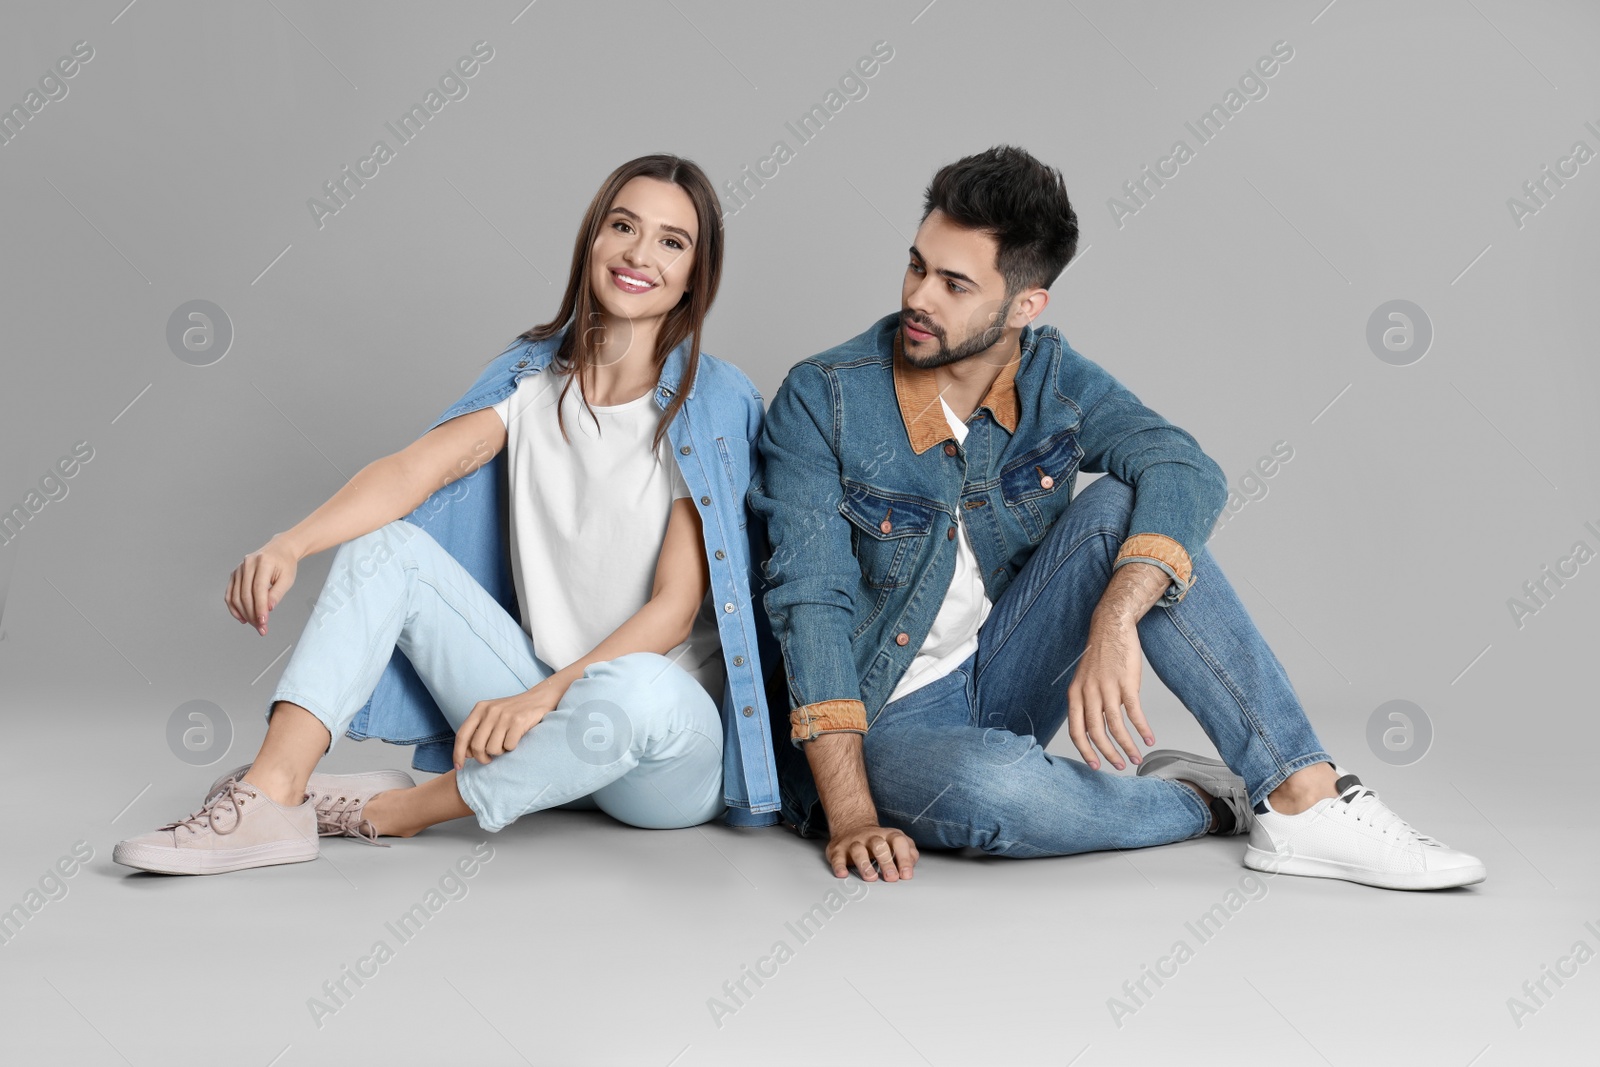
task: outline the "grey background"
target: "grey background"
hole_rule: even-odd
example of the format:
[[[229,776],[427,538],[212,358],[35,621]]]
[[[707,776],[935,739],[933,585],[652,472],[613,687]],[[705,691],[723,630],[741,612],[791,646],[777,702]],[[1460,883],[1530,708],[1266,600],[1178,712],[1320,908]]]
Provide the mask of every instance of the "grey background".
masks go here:
[[[12,1062],[309,1064],[367,1062],[730,1064],[1542,1063],[1591,1055],[1600,963],[1587,963],[1517,1025],[1506,1001],[1581,941],[1600,949],[1592,800],[1596,561],[1518,627],[1507,602],[1581,541],[1600,551],[1594,343],[1600,162],[1590,162],[1519,228],[1506,203],[1579,140],[1600,151],[1596,8],[1582,3],[959,3],[810,4],[497,2],[437,4],[10,3],[0,15],[0,105],[18,102],[77,40],[93,57],[0,153],[4,415],[0,422],[0,506],[17,505],[79,440],[95,453],[0,555],[0,714],[4,715],[0,908],[18,903],[79,840],[94,857],[0,949],[0,1057]],[[491,836],[463,819],[381,850],[329,840],[319,862],[196,880],[132,874],[109,863],[113,843],[193,810],[214,773],[255,752],[267,695],[326,575],[329,553],[308,559],[264,638],[232,621],[220,598],[239,558],[319,505],[363,465],[418,436],[516,333],[553,312],[581,208],[617,162],[657,149],[690,155],[721,185],[784,139],[796,155],[728,221],[729,258],[706,349],[744,367],[769,399],[789,366],[892,311],[924,184],[939,165],[996,143],[1016,142],[1063,170],[1083,227],[1078,257],[1042,319],[1200,441],[1249,500],[1210,545],[1287,669],[1329,749],[1418,827],[1487,860],[1489,880],[1467,890],[1413,895],[1308,879],[1275,879],[1119,1028],[1106,1005],[1244,877],[1238,838],[1026,863],[928,854],[911,885],[872,885],[802,945],[784,927],[837,887],[814,846],[779,831],[632,832],[595,813],[544,813]],[[495,53],[457,98],[319,230],[306,205],[480,39]],[[495,857],[319,1029],[306,1003],[483,839]],[[1295,55],[1138,213],[1116,224],[1107,202],[1160,157],[1280,39]],[[197,368],[168,348],[168,317],[197,298],[222,307],[235,334],[224,358]],[[1421,306],[1435,334],[1421,361],[1393,367],[1367,345],[1368,317],[1396,298]],[[233,735],[197,770],[168,748],[169,717],[194,699],[216,703]],[[895,54],[810,144],[786,130],[882,39]],[[1413,701],[1434,735],[1423,757],[1368,747],[1368,718],[1389,700]],[[706,1002],[783,938],[796,952],[719,1028]],[[1147,669],[1143,691],[1159,744],[1207,749],[1196,724]],[[408,765],[406,749],[344,744],[330,769]],[[1295,455],[1261,484],[1242,481],[1279,440]]]

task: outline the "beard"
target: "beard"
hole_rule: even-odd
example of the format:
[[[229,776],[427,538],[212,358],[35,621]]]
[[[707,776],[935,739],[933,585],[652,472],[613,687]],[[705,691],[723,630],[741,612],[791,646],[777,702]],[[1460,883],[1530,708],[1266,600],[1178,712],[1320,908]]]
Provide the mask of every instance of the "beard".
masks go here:
[[[910,353],[909,346],[902,346],[902,353],[909,362],[922,369],[931,369],[962,361],[976,356],[993,348],[1005,335],[1005,327],[998,325],[990,325],[975,332],[952,348],[949,344],[946,334],[930,324],[902,311],[902,332],[907,321],[913,323],[917,328],[933,333],[938,345],[937,351],[930,355],[914,356]],[[1008,298],[996,318],[996,322],[1003,323],[1009,317],[1012,301]]]

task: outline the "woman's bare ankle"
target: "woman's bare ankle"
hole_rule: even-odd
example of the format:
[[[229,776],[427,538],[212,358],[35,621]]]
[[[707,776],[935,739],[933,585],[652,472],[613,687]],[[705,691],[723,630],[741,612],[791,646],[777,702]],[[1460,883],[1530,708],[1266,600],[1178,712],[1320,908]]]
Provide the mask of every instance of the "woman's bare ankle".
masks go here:
[[[393,795],[405,790],[385,790],[373,795],[362,807],[362,817],[368,820],[380,836],[392,836],[406,838],[416,835],[421,829],[410,824],[405,818],[402,806]]]
[[[258,760],[243,776],[242,780],[257,787],[275,802],[283,806],[294,807],[304,802],[309,774],[297,775],[281,769],[265,766]]]

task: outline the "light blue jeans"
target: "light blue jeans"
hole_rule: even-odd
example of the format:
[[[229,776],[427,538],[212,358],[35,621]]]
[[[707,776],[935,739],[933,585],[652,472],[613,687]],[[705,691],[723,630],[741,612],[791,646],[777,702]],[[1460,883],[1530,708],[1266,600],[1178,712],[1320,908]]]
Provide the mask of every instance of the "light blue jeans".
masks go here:
[[[452,726],[458,730],[479,701],[522,693],[555,671],[539,659],[523,627],[427,532],[406,520],[397,520],[337,548],[323,591],[271,698],[304,706],[330,730],[330,750],[372,693],[396,646],[402,650]],[[636,652],[589,665],[550,712],[510,750],[483,764],[469,758],[457,773],[457,789],[483,829],[496,832],[528,812],[555,807],[596,808],[622,822],[643,828],[677,828],[705,822],[723,813],[722,723],[715,701],[688,671],[658,653]]]

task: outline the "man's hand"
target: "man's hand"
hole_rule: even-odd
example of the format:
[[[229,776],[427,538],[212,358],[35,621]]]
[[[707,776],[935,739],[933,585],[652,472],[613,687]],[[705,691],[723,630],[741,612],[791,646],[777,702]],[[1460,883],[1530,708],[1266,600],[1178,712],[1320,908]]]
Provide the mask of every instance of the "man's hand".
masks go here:
[[[1135,622],[1120,616],[1096,614],[1091,622],[1087,646],[1068,689],[1069,717],[1069,736],[1091,769],[1099,769],[1099,758],[1090,746],[1091,741],[1119,770],[1124,767],[1121,756],[1111,744],[1111,737],[1136,765],[1142,757],[1122,721],[1121,708],[1126,705],[1127,716],[1148,746],[1155,743],[1141,708],[1138,695],[1142,666],[1142,650]]]
[[[911,878],[919,853],[912,839],[901,831],[869,824],[857,826],[833,833],[826,849],[826,856],[836,878],[848,877],[848,865],[854,865],[864,881],[870,882],[878,879],[877,869],[881,869],[883,880],[890,882]]]
[[[521,738],[555,708],[566,688],[566,681],[553,675],[523,693],[478,702],[457,732],[453,755],[453,766],[459,771],[468,757],[486,765],[492,757],[514,749]]]
[[[824,733],[805,744],[805,751],[830,829],[830,839],[825,852],[835,878],[847,878],[849,865],[854,865],[864,881],[884,880],[891,882],[911,878],[919,853],[913,840],[900,830],[881,827],[868,784],[863,754],[863,735],[848,731]]]

